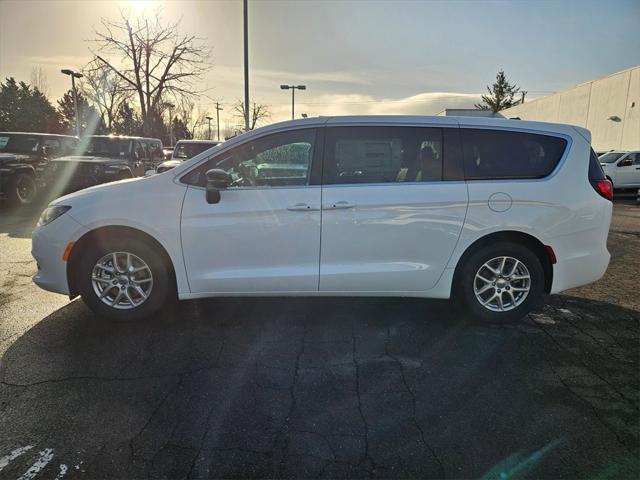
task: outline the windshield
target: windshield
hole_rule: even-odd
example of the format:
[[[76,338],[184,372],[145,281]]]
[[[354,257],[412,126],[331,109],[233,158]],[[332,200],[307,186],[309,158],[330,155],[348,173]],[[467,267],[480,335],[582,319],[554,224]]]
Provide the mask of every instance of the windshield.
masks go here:
[[[108,138],[94,138],[89,139],[84,151],[84,155],[107,157],[116,157],[129,155],[130,147],[130,139]]]
[[[38,136],[17,134],[0,134],[0,152],[21,153],[37,153],[39,145],[40,139]]]
[[[615,162],[625,154],[624,152],[610,152],[605,154],[600,157],[599,158],[600,163],[613,163]]]
[[[209,143],[178,143],[175,149],[173,154],[173,158],[178,159],[189,159],[217,145]]]

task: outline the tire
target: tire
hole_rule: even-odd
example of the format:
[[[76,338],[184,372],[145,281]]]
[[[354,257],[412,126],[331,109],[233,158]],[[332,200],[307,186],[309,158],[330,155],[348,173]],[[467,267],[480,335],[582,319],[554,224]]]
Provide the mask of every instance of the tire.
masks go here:
[[[33,175],[26,173],[15,173],[9,180],[7,186],[7,194],[10,205],[15,206],[26,206],[34,203],[37,197],[38,191],[37,184]]]
[[[457,295],[473,319],[490,323],[508,323],[518,321],[540,304],[545,284],[544,271],[539,258],[526,246],[509,242],[500,242],[483,247],[466,258],[456,279]],[[499,270],[502,266],[502,272],[498,273],[489,269]],[[481,303],[481,299],[486,302],[486,307]],[[502,261],[504,257],[505,262],[503,267]]]
[[[105,238],[88,247],[79,260],[76,275],[76,284],[80,295],[89,308],[97,314],[112,321],[125,322],[139,320],[152,316],[170,299],[175,298],[175,284],[170,270],[154,246],[134,236],[119,238]],[[122,272],[127,267],[127,253],[133,267],[140,270],[128,275]],[[116,257],[120,274],[108,271],[110,261],[113,270],[113,253]],[[144,300],[138,292],[136,285],[148,296]],[[118,292],[127,292],[115,303]],[[99,292],[104,295],[105,301],[99,297]],[[130,280],[136,280],[141,283],[134,283]],[[97,276],[99,281],[91,280]],[[142,268],[143,263],[148,270]],[[147,281],[150,276],[151,282]]]

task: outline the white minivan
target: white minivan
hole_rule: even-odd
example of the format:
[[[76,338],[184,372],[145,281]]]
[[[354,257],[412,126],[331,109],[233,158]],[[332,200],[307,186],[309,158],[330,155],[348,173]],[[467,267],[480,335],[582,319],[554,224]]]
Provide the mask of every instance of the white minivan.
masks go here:
[[[98,314],[120,321],[150,316],[171,298],[192,299],[216,296],[390,296],[456,299],[476,318],[488,321],[512,321],[525,316],[540,300],[543,293],[554,293],[598,280],[604,274],[610,258],[606,245],[612,210],[612,190],[590,145],[590,131],[574,126],[498,119],[453,117],[366,116],[305,119],[276,124],[248,132],[203,153],[162,174],[94,187],[54,200],[43,213],[33,235],[33,254],[39,266],[34,281],[42,288],[74,297],[78,295]]]

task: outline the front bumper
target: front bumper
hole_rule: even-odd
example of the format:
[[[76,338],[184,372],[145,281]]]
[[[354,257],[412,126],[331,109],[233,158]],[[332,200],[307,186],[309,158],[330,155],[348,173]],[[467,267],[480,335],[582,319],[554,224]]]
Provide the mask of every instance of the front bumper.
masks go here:
[[[67,263],[63,259],[64,252],[69,242],[75,242],[88,231],[87,229],[73,219],[68,212],[53,220],[50,224],[35,229],[32,235],[32,255],[37,263],[38,270],[33,280],[39,287],[52,292],[69,295],[69,287],[67,277]]]

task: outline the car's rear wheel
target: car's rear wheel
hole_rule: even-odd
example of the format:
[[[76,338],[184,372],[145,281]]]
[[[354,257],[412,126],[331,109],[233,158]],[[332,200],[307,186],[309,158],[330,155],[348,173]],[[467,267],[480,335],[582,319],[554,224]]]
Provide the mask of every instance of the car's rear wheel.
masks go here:
[[[119,239],[108,239],[90,247],[82,255],[77,273],[78,290],[83,300],[93,311],[106,318],[117,321],[130,321],[145,318],[158,311],[169,296],[171,275],[162,258],[154,247],[141,240],[133,238],[121,238]]]
[[[35,178],[31,175],[27,173],[18,173],[11,178],[8,184],[8,197],[11,204],[16,206],[32,204],[36,199],[38,190]]]
[[[465,260],[457,279],[458,293],[472,317],[483,321],[501,323],[519,320],[539,304],[544,290],[544,272],[539,258],[527,246],[506,242],[500,242],[493,245],[488,245],[472,254]]]

